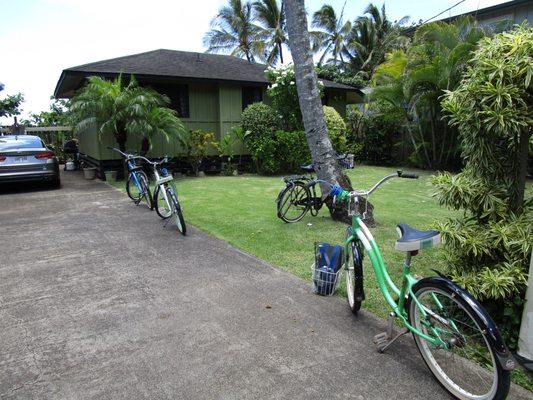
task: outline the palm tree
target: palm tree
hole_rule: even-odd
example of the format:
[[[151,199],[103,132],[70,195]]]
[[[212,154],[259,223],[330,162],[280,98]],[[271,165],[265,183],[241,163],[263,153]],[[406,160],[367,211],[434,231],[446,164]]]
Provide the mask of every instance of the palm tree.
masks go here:
[[[267,53],[266,60],[269,65],[273,65],[279,59],[283,65],[283,46],[287,41],[287,37],[285,29],[285,16],[283,2],[279,7],[277,0],[258,0],[253,3],[257,20],[261,25],[262,31],[261,35],[267,47],[266,46]]]
[[[421,26],[416,31],[412,45],[407,52],[397,51],[389,55],[387,61],[377,67],[374,76],[375,87],[373,93],[374,98],[386,101],[404,111],[406,127],[415,151],[426,167],[433,168],[445,167],[458,151],[456,132],[443,121],[440,99],[446,90],[453,90],[459,83],[476,44],[484,34],[472,19],[462,19],[455,24],[433,23]]]
[[[318,178],[327,182],[340,184],[344,188],[351,190],[351,184],[348,178],[344,173],[336,158],[336,154],[329,138],[318,88],[316,73],[310,47],[309,33],[307,29],[307,19],[304,0],[285,0],[288,34],[289,32],[289,44],[294,63],[295,76],[300,106],[308,144],[317,172]],[[328,200],[327,204],[333,219],[348,220],[346,210],[340,209]],[[329,193],[330,187],[321,183],[321,188],[324,194]],[[371,205],[368,210],[371,211]]]
[[[208,52],[219,53],[228,53],[234,56],[245,58],[250,62],[254,62],[256,58],[262,60],[264,53],[265,45],[261,37],[262,29],[254,23],[255,17],[253,14],[253,8],[252,3],[248,2],[243,3],[241,0],[229,0],[229,5],[221,8],[216,16],[211,22],[211,29],[205,35],[203,40]]]
[[[126,85],[121,74],[114,80],[107,80],[94,76],[88,78],[88,82],[71,101],[69,116],[76,132],[96,126],[99,135],[113,135],[118,144],[121,151],[125,151],[128,135],[136,135],[149,139],[157,135],[161,135],[167,139],[174,138],[182,141],[186,130],[174,110],[164,107],[170,103],[168,98],[151,89],[140,87],[132,76]]]
[[[394,24],[389,20],[386,14],[385,5],[380,10],[374,4],[370,3],[364,11],[365,15],[356,19],[354,22],[352,30],[347,38],[346,51],[353,71],[363,71],[370,78],[377,66],[385,60],[385,54],[396,48],[400,48],[407,43],[407,39],[401,35],[400,27],[408,20],[408,17],[404,17]]]
[[[343,22],[343,10],[338,19],[333,7],[328,4],[324,4],[319,10],[314,13],[312,23],[312,27],[321,29],[311,32],[312,47],[313,51],[318,52],[323,51],[318,63],[319,65],[323,63],[327,55],[331,54],[333,63],[335,63],[339,60],[344,63],[343,55],[346,51],[346,39],[352,28],[351,21]]]

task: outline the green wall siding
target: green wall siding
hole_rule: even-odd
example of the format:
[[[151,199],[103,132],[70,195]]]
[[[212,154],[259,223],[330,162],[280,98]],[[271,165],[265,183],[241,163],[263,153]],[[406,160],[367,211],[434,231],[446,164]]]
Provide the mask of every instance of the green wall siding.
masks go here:
[[[200,129],[215,133],[215,137],[219,140],[230,131],[232,127],[238,126],[241,120],[242,106],[242,89],[241,85],[217,84],[189,84],[189,118],[181,118],[187,130]],[[110,160],[119,158],[117,153],[107,149],[107,146],[117,146],[113,136],[99,136],[96,132],[96,126],[79,134],[80,152],[98,160]],[[148,157],[180,156],[184,154],[183,146],[175,139],[168,140],[161,134],[159,137],[152,138],[152,149],[148,152]],[[328,104],[335,108],[342,117],[346,117],[346,94],[342,91],[331,90],[328,97]],[[128,151],[139,151],[141,146],[141,138],[129,135],[126,145]],[[234,149],[237,153],[246,154],[245,148],[240,144],[236,144]],[[265,89],[263,99],[266,104],[270,102]]]

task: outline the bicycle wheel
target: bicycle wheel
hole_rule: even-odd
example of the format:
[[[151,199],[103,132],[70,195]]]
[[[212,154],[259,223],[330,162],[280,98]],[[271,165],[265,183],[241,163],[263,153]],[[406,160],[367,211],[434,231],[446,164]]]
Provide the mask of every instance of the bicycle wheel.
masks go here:
[[[181,207],[179,201],[178,202],[178,197],[174,191],[170,186],[167,190],[169,194],[169,196],[172,200],[173,202],[175,223],[182,235],[185,236],[185,235],[187,231],[187,227],[185,224],[185,220],[183,217],[183,212],[181,211]]]
[[[348,264],[348,267],[345,271],[346,288],[347,294],[348,304],[353,314],[357,314],[361,307],[362,301],[364,300],[363,283],[362,256],[360,249],[355,242],[352,241],[349,246],[349,250],[346,256]],[[350,232],[347,236],[351,236]]]
[[[161,193],[161,185],[158,185],[155,190],[153,204],[154,202],[154,207],[158,216],[164,219],[169,218],[172,214],[172,206],[170,203],[170,199],[166,200],[164,196]]]
[[[310,195],[309,190],[302,182],[294,182],[288,186],[278,195],[277,208],[278,217],[287,223],[292,223],[301,220],[310,208]]]
[[[411,299],[407,304],[410,322],[417,330],[434,337],[431,327],[437,329],[441,338],[447,343],[447,348],[438,348],[414,333],[415,342],[426,364],[441,385],[452,394],[455,398],[463,400],[482,400],[505,399],[509,390],[510,382],[510,375],[509,371],[504,370],[496,358],[496,352],[491,343],[486,337],[487,332],[477,323],[476,313],[470,304],[449,288],[437,285],[429,279],[420,281],[413,289],[414,294],[425,311],[425,317],[416,302]]]
[[[142,190],[142,188],[137,185],[133,177],[133,173],[129,173],[128,179],[126,183],[126,189],[127,193],[131,200],[135,201],[136,202],[140,201],[141,194]],[[137,175],[139,183],[139,185],[141,181],[139,175]]]
[[[148,176],[147,178],[146,174],[142,173],[140,176],[140,180],[141,186],[143,189],[143,193],[144,200],[149,208],[152,210],[153,208],[153,201],[149,185]]]

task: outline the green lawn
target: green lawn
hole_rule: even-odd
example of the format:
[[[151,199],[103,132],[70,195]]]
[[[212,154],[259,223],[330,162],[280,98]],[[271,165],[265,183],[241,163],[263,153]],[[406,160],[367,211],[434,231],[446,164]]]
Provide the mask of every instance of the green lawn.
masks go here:
[[[345,224],[332,221],[325,205],[316,218],[308,214],[299,223],[287,224],[276,217],[276,197],[283,184],[281,177],[267,177],[252,175],[234,177],[217,176],[198,178],[187,178],[176,180],[176,185],[184,211],[185,221],[209,233],[282,269],[311,282],[311,268],[314,242],[323,241],[335,244],[341,244],[345,235]],[[375,207],[376,226],[372,231],[380,247],[393,279],[399,279],[404,254],[393,249],[396,237],[395,224],[405,222],[420,229],[428,229],[435,220],[450,216],[451,212],[437,205],[431,196],[432,190],[429,180],[431,173],[420,172],[420,180],[394,179],[387,182],[371,196],[371,201]],[[366,258],[366,300],[362,306],[383,317],[388,314],[388,309],[378,290],[370,265]],[[391,172],[394,168],[362,166],[348,172],[355,187],[368,188],[384,175]],[[418,275],[435,274],[429,269],[443,267],[440,250],[427,250],[414,259],[413,272]],[[116,182],[116,187],[124,189],[124,182]],[[342,284],[340,294],[344,296],[344,288]]]

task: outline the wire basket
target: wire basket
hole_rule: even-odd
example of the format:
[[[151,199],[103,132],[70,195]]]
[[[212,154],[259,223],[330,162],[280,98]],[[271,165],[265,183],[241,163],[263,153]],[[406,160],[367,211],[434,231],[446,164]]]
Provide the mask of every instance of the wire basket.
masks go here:
[[[315,263],[311,264],[312,274],[312,284],[314,293],[323,296],[329,296],[333,295],[338,287],[340,280],[340,276],[342,269],[336,272],[331,269],[324,266],[322,267],[315,267]]]

